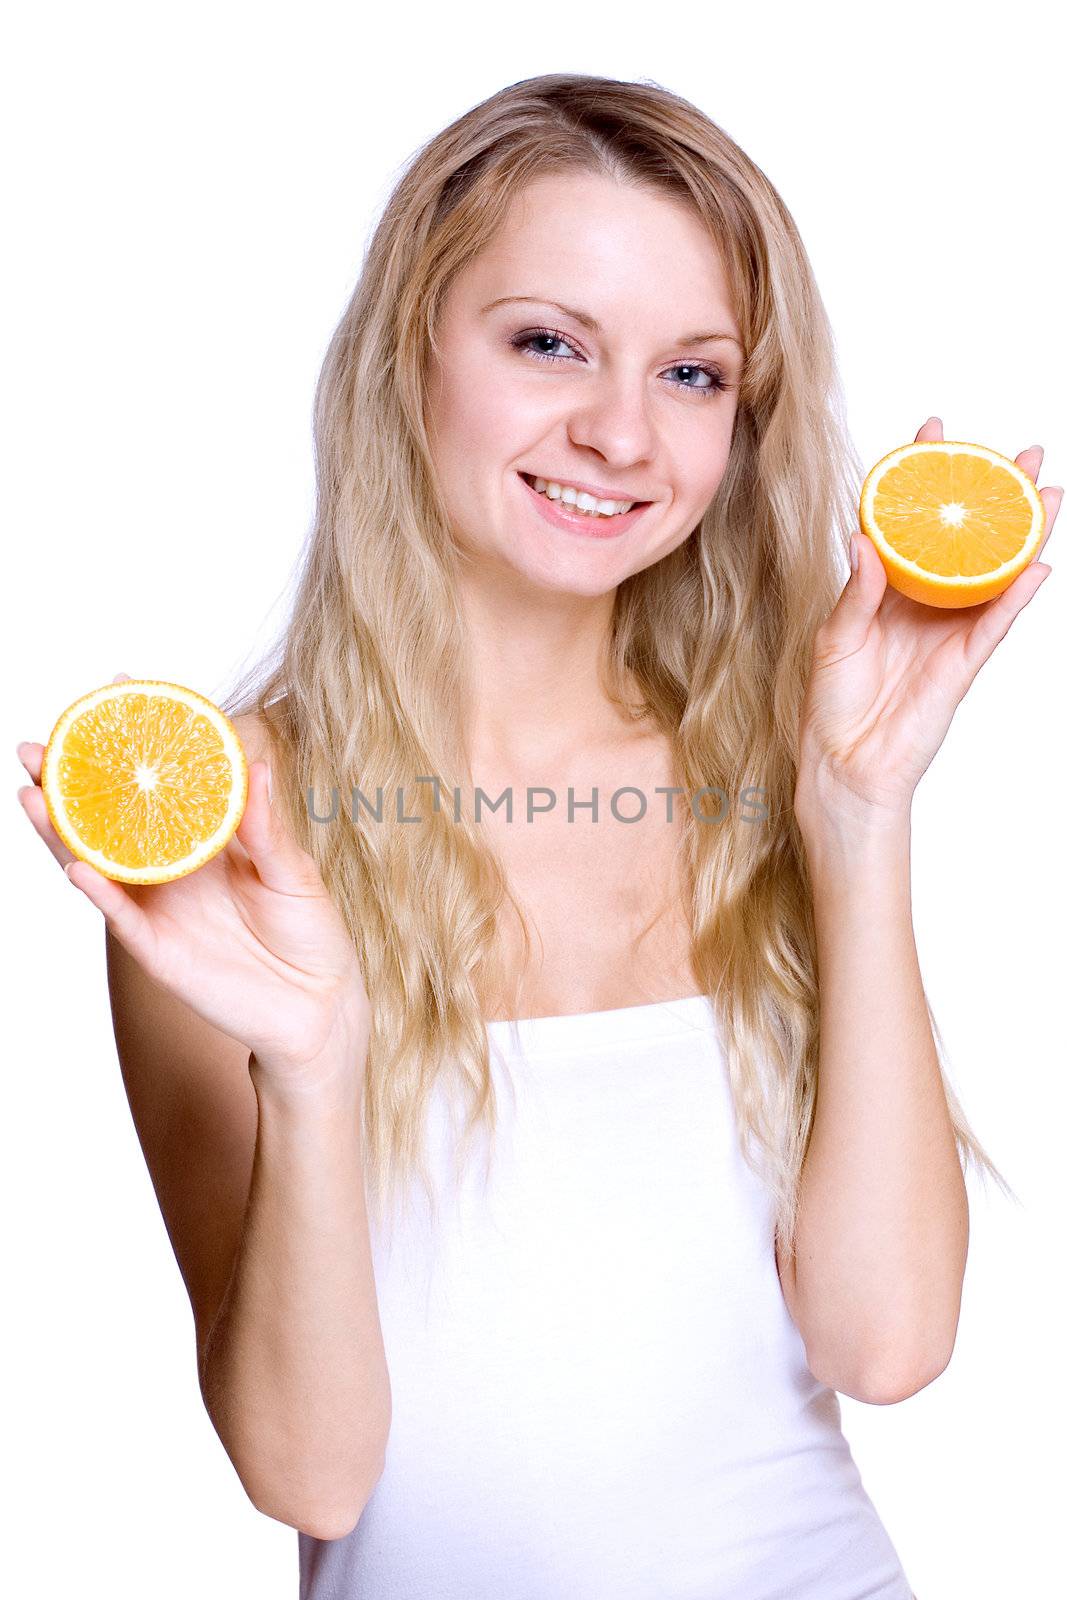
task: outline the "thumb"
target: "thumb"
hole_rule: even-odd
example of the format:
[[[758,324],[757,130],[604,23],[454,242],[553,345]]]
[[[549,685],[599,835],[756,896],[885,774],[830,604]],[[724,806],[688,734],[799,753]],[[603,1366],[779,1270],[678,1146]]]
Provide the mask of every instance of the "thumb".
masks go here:
[[[823,634],[825,641],[836,651],[846,654],[862,646],[866,638],[870,625],[881,603],[887,583],[886,573],[875,547],[863,532],[858,529],[852,534],[850,543],[851,573],[839,597],[837,604],[824,625]]]
[[[266,760],[256,760],[249,764],[249,788],[245,809],[235,834],[248,853],[261,879],[267,886],[280,892],[306,893],[321,882],[319,871],[314,859],[298,845],[272,804],[270,769]]]

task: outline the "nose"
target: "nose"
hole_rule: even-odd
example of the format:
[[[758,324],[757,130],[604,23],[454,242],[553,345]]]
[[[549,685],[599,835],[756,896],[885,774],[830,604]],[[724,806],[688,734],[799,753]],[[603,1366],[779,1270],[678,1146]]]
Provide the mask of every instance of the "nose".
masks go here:
[[[568,431],[571,442],[576,446],[594,450],[609,466],[620,470],[651,459],[655,448],[655,437],[643,378],[636,374],[629,380],[605,372],[583,387],[581,403],[576,405],[569,419]]]

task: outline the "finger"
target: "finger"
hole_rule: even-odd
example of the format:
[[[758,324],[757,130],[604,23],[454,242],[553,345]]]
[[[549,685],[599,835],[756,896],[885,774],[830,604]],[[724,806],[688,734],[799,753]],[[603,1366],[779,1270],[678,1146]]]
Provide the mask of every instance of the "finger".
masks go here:
[[[887,575],[876,548],[860,528],[853,532],[857,564],[845,585],[833,610],[819,630],[816,654],[819,659],[837,659],[862,647],[887,588]]]
[[[1019,453],[1015,458],[1015,464],[1029,476],[1036,485],[1044,454],[1043,448],[1039,445],[1034,445]]]
[[[32,825],[57,861],[63,866],[76,858],[56,832],[47,809],[42,791],[38,785],[28,785],[18,790],[17,797]]]
[[[39,743],[27,741],[23,741],[16,748],[16,754],[20,762],[35,783],[39,783],[42,763],[45,746]]]
[[[27,786],[19,791],[18,797],[35,828],[64,869],[69,881],[101,911],[110,928],[131,953],[146,966],[155,956],[156,936],[142,909],[117,881],[106,877],[89,864],[74,855],[55,832],[47,812],[42,791],[38,787]]]
[[[1063,497],[1063,488],[1059,486],[1050,486],[1038,491],[1045,506],[1046,518],[1045,528],[1041,542],[1036,552],[1036,556],[1040,556],[1048,540],[1057,517]]]
[[[856,549],[856,563],[832,610],[814,639],[814,665],[821,666],[848,656],[865,643],[888,582],[880,556],[867,535],[856,527],[848,547]]]
[[[260,759],[249,764],[249,787],[245,809],[235,835],[247,851],[261,879],[267,886],[280,892],[304,894],[321,890],[321,880],[313,858],[299,847],[272,806],[268,791],[268,764]]]
[[[110,931],[147,972],[156,972],[158,965],[158,938],[149,918],[142,906],[136,902],[121,883],[100,873],[87,862],[72,857],[64,869],[69,881],[101,912]]]
[[[1004,592],[988,605],[975,621],[964,640],[963,657],[969,683],[1005,636],[1018,615],[1032,599],[1052,570],[1047,564],[1032,561]]]
[[[943,442],[943,429],[942,420],[936,416],[932,416],[921,426],[915,436],[915,442]]]

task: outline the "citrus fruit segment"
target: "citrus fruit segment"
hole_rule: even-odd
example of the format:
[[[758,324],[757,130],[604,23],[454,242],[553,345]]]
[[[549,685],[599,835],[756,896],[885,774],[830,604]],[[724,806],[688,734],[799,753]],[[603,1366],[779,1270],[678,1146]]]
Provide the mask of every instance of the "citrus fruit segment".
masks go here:
[[[991,599],[1006,589],[1034,557],[1045,534],[1045,506],[1031,478],[1012,460],[984,446],[960,441],[916,441],[895,449],[875,464],[864,481],[859,506],[860,527],[878,549],[891,586],[915,601],[946,608],[970,606]]]
[[[248,764],[233,723],[209,700],[185,686],[154,680],[132,680],[95,689],[72,703],[57,720],[42,758],[41,787],[53,827],[73,854],[109,878],[136,884],[161,883],[194,871],[221,850],[238,827],[248,796]]]

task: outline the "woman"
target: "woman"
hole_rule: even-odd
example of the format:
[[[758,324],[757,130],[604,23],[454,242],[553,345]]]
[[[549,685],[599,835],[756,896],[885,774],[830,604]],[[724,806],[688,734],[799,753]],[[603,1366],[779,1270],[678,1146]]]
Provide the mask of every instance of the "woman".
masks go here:
[[[429,141],[396,185],[328,354],[317,395],[318,514],[279,658],[227,702],[253,760],[247,809],[233,843],[202,870],[172,884],[130,890],[74,863],[49,829],[37,787],[22,791],[30,818],[107,921],[109,978],[123,1078],[194,1310],[202,1394],[253,1502],[298,1528],[302,1598],[334,1596],[854,1600],[912,1593],[842,1436],[837,1390],[880,1405],[910,1396],[945,1369],[955,1340],[969,1229],[961,1158],[1002,1180],[971,1132],[942,1069],[916,958],[909,906],[909,803],[968,685],[1050,569],[1034,562],[996,602],[954,613],[920,607],[888,589],[877,551],[857,532],[847,582],[840,571],[861,475],[842,422],[830,331],[806,254],[784,203],[758,168],[699,110],[657,86],[559,74],[512,84]],[[21,747],[36,784],[41,746]],[[1062,492],[1043,489],[1051,528]],[[1035,477],[1040,450],[1016,458]]]

